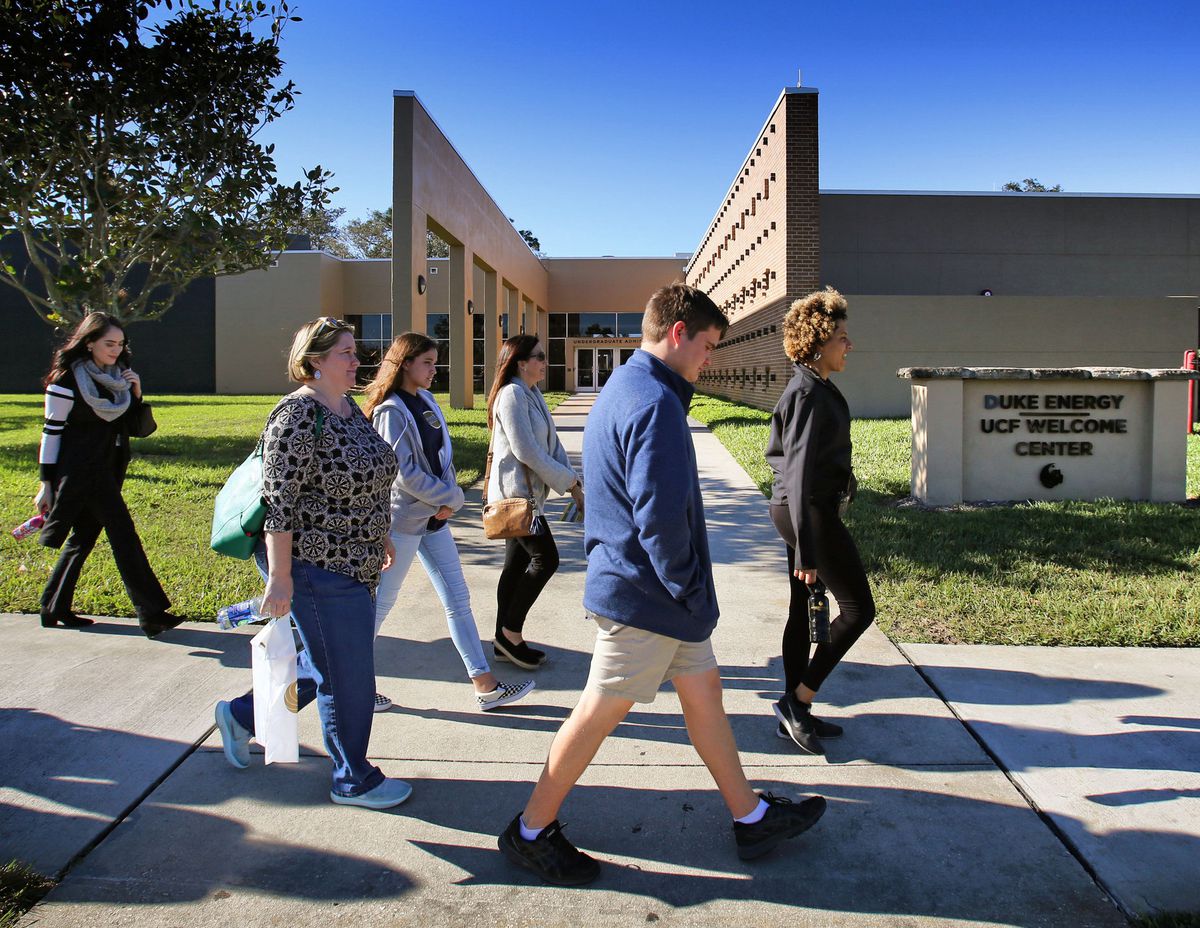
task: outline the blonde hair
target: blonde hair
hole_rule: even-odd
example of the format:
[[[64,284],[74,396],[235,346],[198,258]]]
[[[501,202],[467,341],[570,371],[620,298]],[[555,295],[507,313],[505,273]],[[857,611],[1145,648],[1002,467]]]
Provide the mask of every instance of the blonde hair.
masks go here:
[[[346,332],[354,333],[353,326],[341,320],[326,316],[306,323],[295,334],[288,358],[287,372],[290,380],[301,383],[314,379],[315,370],[311,364],[312,360],[325,357],[334,347],[342,334]]]
[[[800,299],[793,302],[783,321],[783,345],[785,353],[794,362],[812,361],[822,345],[832,337],[839,322],[846,320],[848,305],[846,299],[831,286],[822,291],[815,291]]]

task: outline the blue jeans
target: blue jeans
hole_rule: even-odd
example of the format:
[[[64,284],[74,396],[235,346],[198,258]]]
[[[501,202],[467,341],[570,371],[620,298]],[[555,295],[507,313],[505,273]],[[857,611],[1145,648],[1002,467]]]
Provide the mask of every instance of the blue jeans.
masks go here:
[[[472,680],[489,672],[490,668],[484,654],[470,602],[470,596],[456,545],[448,525],[435,532],[421,535],[409,535],[392,532],[391,538],[396,549],[395,559],[391,567],[382,573],[376,599],[375,628],[376,635],[396,601],[414,557],[419,557],[444,608],[450,636]]]
[[[297,658],[297,692],[300,709],[316,698],[326,749],[334,764],[332,791],[343,796],[356,796],[375,788],[385,779],[381,770],[366,759],[373,718],[374,698],[373,650],[374,646],[374,604],[368,587],[352,577],[328,571],[294,558],[292,565],[293,586],[292,616],[303,647]],[[253,734],[254,728],[253,691],[231,701],[231,710],[235,720]],[[260,571],[266,576],[265,547],[261,546],[255,555]]]

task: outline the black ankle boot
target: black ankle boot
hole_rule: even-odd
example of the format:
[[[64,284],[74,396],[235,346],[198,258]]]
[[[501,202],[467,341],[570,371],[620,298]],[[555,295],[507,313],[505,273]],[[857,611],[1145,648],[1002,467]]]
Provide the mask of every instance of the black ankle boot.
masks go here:
[[[150,618],[139,617],[139,626],[147,638],[152,639],[156,638],[164,632],[177,626],[186,620],[165,611]]]
[[[86,617],[81,617],[70,611],[62,615],[56,616],[42,610],[40,614],[41,623],[43,627],[51,628],[60,625],[67,628],[82,628],[94,624],[94,620]]]

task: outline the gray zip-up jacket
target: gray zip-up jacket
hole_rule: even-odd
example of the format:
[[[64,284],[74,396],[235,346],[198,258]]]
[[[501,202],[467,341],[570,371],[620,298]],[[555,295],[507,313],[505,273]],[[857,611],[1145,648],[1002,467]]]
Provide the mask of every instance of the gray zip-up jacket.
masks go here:
[[[428,520],[443,505],[457,511],[464,504],[464,494],[457,484],[453,462],[451,440],[445,417],[432,394],[425,390],[419,390],[418,395],[427,406],[435,412],[441,425],[444,438],[438,462],[428,462],[416,423],[404,402],[393,392],[372,411],[372,424],[381,437],[394,448],[400,468],[391,488],[391,530],[399,534],[420,535],[425,533]]]
[[[532,497],[541,515],[549,488],[564,494],[576,481],[577,475],[570,465],[568,456],[558,436],[549,410],[539,389],[529,389],[519,378],[514,378],[497,394],[493,409],[492,451],[493,463],[487,490],[488,503],[512,497]],[[532,489],[527,474],[532,476]]]

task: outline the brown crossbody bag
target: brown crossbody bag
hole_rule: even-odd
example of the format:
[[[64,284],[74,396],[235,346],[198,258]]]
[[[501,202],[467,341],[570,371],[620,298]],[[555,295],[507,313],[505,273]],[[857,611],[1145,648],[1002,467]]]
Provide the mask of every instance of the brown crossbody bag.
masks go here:
[[[485,504],[482,514],[485,536],[489,539],[503,539],[530,536],[533,532],[533,523],[537,514],[536,505],[532,495],[533,491],[532,476],[528,466],[523,464],[530,496],[506,498]],[[483,481],[485,498],[487,493],[493,461],[494,430],[488,450]]]

